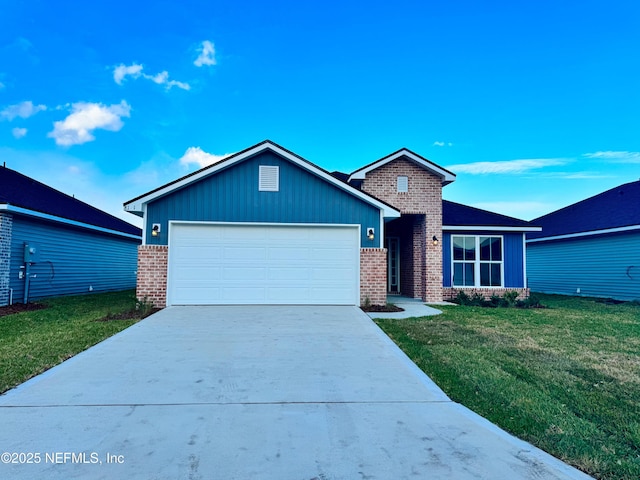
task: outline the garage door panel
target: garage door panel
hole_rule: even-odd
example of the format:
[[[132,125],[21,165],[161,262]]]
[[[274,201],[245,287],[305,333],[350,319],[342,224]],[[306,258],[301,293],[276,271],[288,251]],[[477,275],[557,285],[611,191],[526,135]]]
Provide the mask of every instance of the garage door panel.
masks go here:
[[[222,277],[213,279],[217,284],[223,279],[230,283],[233,282],[246,282],[247,279],[251,279],[254,281],[263,281],[267,279],[267,268],[262,266],[255,266],[238,265],[234,266],[225,266],[222,270]]]
[[[359,295],[359,230],[353,227],[242,225],[219,224],[173,224],[170,229],[168,304],[357,304]]]

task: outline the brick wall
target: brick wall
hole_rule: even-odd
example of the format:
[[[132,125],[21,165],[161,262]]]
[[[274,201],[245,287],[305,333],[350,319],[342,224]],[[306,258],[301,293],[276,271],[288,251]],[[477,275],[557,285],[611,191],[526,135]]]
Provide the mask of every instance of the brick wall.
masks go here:
[[[367,297],[370,304],[375,305],[385,305],[387,294],[387,249],[383,248],[361,248],[360,253],[360,299],[361,305],[365,304]]]
[[[4,213],[0,213],[0,306],[6,306],[9,302],[10,260],[12,233],[12,216]]]
[[[507,292],[511,291],[515,291],[519,292],[518,300],[523,300],[529,297],[530,293],[530,288],[452,288],[448,287],[443,289],[443,299],[446,301],[454,299],[457,295],[459,291],[464,291],[467,295],[472,296],[476,293],[481,294],[488,301],[493,295],[502,296]]]
[[[158,245],[141,245],[138,249],[137,284],[136,291],[136,295],[139,301],[145,299],[153,303],[154,306],[162,308],[166,306],[167,273],[168,263],[168,246]]]
[[[362,183],[362,190],[392,205],[403,213],[420,213],[441,212],[442,206],[442,180],[437,176],[427,171],[410,161],[403,158],[399,158],[367,173]],[[397,193],[397,176],[408,176],[408,193]]]
[[[362,190],[394,206],[404,215],[417,214],[411,233],[412,265],[411,284],[404,282],[403,293],[430,302],[442,301],[442,248],[433,246],[432,239],[435,235],[442,243],[442,180],[437,176],[427,171],[408,160],[399,158],[368,173],[362,184]],[[406,193],[397,193],[397,176],[408,176],[409,187]],[[409,275],[406,269],[401,275]],[[404,260],[405,266],[410,261]]]

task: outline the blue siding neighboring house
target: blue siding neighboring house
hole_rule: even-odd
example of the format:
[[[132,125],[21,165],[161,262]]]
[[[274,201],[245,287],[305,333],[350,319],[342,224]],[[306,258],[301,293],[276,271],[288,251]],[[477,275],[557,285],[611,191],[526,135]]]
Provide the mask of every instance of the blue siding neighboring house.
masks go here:
[[[141,242],[141,229],[8,168],[2,167],[0,171],[0,306],[34,300],[52,296],[121,290],[135,287],[136,277],[137,247]]]
[[[610,298],[629,301],[640,299],[640,180],[619,186],[531,221],[544,227],[542,232],[527,234],[528,279],[532,290],[548,293]]]

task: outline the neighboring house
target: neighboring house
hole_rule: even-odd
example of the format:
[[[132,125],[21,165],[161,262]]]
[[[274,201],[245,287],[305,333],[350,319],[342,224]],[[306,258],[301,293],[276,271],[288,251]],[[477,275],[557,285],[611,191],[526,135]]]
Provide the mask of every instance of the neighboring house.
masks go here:
[[[0,167],[0,306],[54,296],[127,289],[135,287],[137,250],[141,240],[141,230],[130,224],[6,167]]]
[[[524,231],[540,230],[525,222],[442,200],[442,187],[456,180],[454,174],[405,148],[349,174],[328,172],[268,140],[254,146],[125,203],[125,210],[143,217],[143,242],[138,255],[138,297],[153,301],[158,306],[186,304],[384,304],[388,293],[401,294],[436,303],[455,294],[461,287],[488,295],[514,289],[527,296],[524,242]]]
[[[610,298],[629,301],[640,299],[640,181],[635,181],[614,188],[531,221],[543,227],[542,232],[527,234],[528,277],[531,289],[539,292]]]

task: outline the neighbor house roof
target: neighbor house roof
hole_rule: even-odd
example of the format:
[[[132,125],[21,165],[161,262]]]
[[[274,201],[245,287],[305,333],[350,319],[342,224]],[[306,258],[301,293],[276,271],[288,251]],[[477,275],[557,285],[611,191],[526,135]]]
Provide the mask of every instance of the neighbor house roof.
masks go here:
[[[268,140],[266,140],[222,160],[153,190],[147,193],[128,201],[124,205],[125,210],[138,215],[142,215],[146,204],[180,189],[260,153],[266,151],[271,151],[343,190],[380,209],[386,217],[395,218],[400,216],[400,212],[393,207],[359,190],[335,177],[330,173],[296,154]]]
[[[78,226],[90,226],[109,231],[140,237],[142,231],[133,225],[66,194],[11,169],[4,167],[0,167],[0,211],[4,211],[33,216],[55,221],[65,220]]]
[[[543,227],[542,233],[528,234],[529,239],[557,237],[580,234],[603,234],[640,228],[640,180],[621,185],[594,196],[532,220],[532,222]]]
[[[535,222],[532,223],[512,217],[499,214],[449,201],[443,199],[443,230],[493,230],[531,232],[540,231],[540,227],[536,226]]]
[[[425,158],[405,148],[403,148],[389,155],[367,165],[353,172],[350,176],[348,181],[365,179],[367,173],[380,167],[390,162],[403,157],[407,159],[422,168],[434,174],[442,179],[443,186],[453,182],[456,178],[455,174],[439,166]]]

